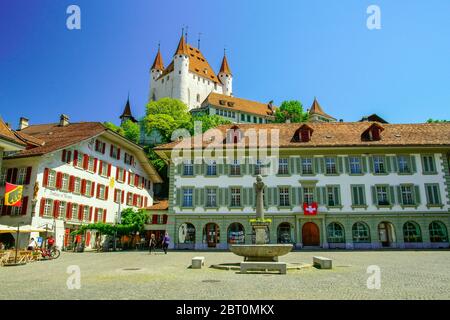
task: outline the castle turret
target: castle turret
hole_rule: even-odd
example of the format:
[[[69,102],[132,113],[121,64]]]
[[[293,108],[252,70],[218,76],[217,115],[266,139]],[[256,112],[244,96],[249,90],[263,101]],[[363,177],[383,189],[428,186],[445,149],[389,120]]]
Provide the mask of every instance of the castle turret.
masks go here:
[[[182,33],[176,52],[175,52],[173,61],[174,67],[174,72],[173,76],[174,86],[173,98],[178,99],[182,101],[187,104],[189,104],[188,82],[189,62],[189,57],[188,48],[183,34]]]
[[[221,81],[223,89],[223,94],[230,96],[232,96],[232,76],[225,53],[224,54],[224,55],[221,66],[218,76],[219,76],[219,80]]]
[[[162,58],[160,51],[160,46],[158,46],[158,51],[151,68],[150,69],[151,78],[150,81],[150,90],[151,94],[149,100],[155,100],[157,99],[155,95],[156,80],[161,76],[164,70],[164,66]]]
[[[309,114],[309,121],[314,122],[335,122],[336,120],[335,118],[325,113],[315,97],[312,105],[308,112]]]
[[[129,120],[135,123],[139,122],[134,118],[132,114],[129,99],[129,95],[123,112],[121,116],[120,115],[121,123],[122,124]]]

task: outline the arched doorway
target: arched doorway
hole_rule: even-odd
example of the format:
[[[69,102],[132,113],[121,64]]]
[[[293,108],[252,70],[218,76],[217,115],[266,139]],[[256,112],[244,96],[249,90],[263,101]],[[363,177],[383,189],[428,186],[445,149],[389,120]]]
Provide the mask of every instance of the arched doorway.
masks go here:
[[[440,221],[434,221],[430,223],[429,228],[430,237],[430,241],[435,243],[438,242],[448,242],[448,234],[446,226]]]
[[[180,225],[178,233],[178,246],[179,248],[190,249],[194,249],[195,245],[195,235],[196,231],[194,225],[190,223],[184,223]]]
[[[395,232],[393,224],[389,222],[384,221],[380,223],[379,222],[378,228],[379,240],[381,243],[383,247],[391,247],[396,241]]]
[[[245,233],[243,225],[239,223],[232,223],[228,228],[227,237],[229,245],[230,244],[244,244],[245,242]]]
[[[291,240],[293,239],[292,234],[293,228],[292,228],[290,223],[285,222],[280,224],[279,225],[277,231],[277,242],[280,243],[290,243],[294,242]]]
[[[314,223],[312,222],[308,222],[303,225],[302,230],[302,238],[303,246],[319,246],[320,244],[320,234],[318,226]]]
[[[213,223],[209,223],[205,225],[203,232],[203,239],[204,243],[207,243],[208,247],[215,248],[216,246],[219,242],[220,236],[220,232],[219,227],[217,224]]]

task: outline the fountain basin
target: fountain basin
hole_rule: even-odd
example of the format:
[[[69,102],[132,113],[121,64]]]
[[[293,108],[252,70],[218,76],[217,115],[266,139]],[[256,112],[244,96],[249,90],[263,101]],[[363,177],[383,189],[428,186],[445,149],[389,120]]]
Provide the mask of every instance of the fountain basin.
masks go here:
[[[290,252],[293,248],[293,244],[260,244],[262,245],[255,244],[247,245],[231,245],[230,249],[234,254],[245,257],[245,261],[278,261],[278,257],[285,255]]]

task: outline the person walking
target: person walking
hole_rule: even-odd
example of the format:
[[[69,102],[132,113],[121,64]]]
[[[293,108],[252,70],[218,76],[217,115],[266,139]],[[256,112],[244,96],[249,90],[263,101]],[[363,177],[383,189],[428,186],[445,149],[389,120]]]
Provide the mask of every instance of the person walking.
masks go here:
[[[155,234],[152,233],[150,238],[149,245],[149,249],[150,255],[155,248],[156,246],[156,241]]]
[[[162,246],[163,246],[164,253],[167,254],[167,250],[170,242],[170,238],[167,232],[166,232],[164,237],[163,240]]]

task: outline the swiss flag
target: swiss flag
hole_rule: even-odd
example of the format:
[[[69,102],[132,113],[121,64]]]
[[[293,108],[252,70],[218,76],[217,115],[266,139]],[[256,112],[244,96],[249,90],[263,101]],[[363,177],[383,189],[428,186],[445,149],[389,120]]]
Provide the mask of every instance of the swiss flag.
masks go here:
[[[318,207],[317,202],[313,202],[310,204],[309,204],[305,202],[303,205],[304,215],[317,215],[318,211]]]

